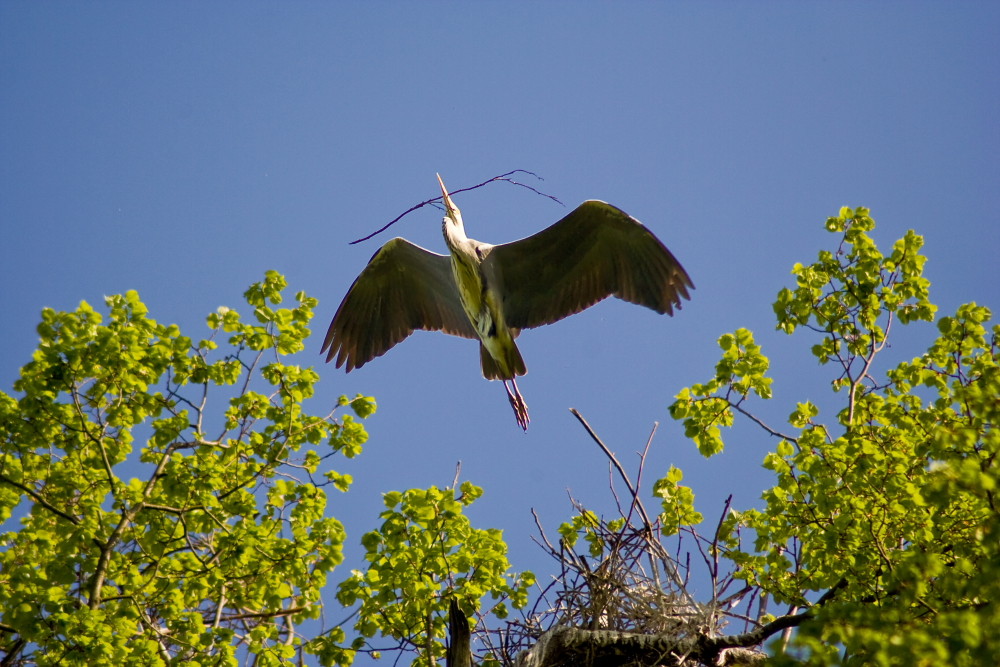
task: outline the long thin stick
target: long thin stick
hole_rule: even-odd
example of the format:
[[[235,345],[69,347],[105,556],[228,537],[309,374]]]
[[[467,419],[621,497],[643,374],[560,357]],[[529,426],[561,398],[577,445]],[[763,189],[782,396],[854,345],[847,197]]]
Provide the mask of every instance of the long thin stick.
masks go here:
[[[575,408],[570,408],[570,412],[577,418],[591,437],[599,446],[617,470],[620,476],[626,485],[632,496],[634,502],[636,502],[644,523],[644,527],[650,532],[652,529],[652,524],[641,502],[638,502],[638,494],[637,490],[633,485],[627,474],[613,453],[603,442],[589,424]]]
[[[516,169],[496,176],[476,185],[449,191],[450,195],[479,188],[495,181],[504,181],[530,190],[535,193],[548,198],[562,205],[565,205],[556,197],[540,191],[533,187],[510,178],[513,174],[521,173],[533,176],[541,180],[545,180],[533,172],[521,169]],[[426,205],[441,201],[443,197],[439,196],[420,203],[411,207],[382,227],[368,235],[350,242],[351,245],[363,242],[381,233],[410,213]]]

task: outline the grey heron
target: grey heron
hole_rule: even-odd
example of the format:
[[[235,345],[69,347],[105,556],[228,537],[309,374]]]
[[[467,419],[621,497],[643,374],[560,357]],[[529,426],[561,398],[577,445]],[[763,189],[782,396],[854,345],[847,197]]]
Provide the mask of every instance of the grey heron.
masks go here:
[[[526,430],[529,420],[526,404],[515,379],[527,371],[515,341],[521,330],[552,323],[583,310],[612,295],[670,316],[694,287],[687,273],[666,246],[644,225],[616,207],[598,200],[587,200],[562,219],[537,234],[507,244],[491,245],[467,237],[461,213],[438,175],[444,207],[443,232],[449,255],[436,254],[398,237],[387,242],[373,256],[348,291],[331,322],[322,347],[327,359],[350,372],[386,352],[419,328],[479,340],[481,368],[484,378],[502,380],[519,426]]]

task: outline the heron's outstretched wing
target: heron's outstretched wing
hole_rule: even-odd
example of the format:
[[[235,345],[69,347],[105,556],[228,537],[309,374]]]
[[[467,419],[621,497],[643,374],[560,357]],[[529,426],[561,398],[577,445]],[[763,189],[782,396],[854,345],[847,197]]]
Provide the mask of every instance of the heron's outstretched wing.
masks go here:
[[[449,257],[430,252],[401,238],[395,238],[386,243],[372,258],[351,287],[333,318],[324,341],[322,351],[328,351],[326,361],[336,360],[337,368],[345,365],[348,372],[382,355],[417,329],[441,330],[449,334],[470,338],[478,337],[464,312],[452,275]]]
[[[593,200],[585,202],[557,223],[534,235],[514,242],[493,247],[486,262],[494,262],[493,273],[499,273],[503,282],[504,308],[507,324],[512,327],[527,328],[548,324],[583,310],[611,295],[668,314],[681,307],[681,298],[690,299],[688,289],[694,287],[685,270],[659,239],[642,224],[618,208],[600,201]]]

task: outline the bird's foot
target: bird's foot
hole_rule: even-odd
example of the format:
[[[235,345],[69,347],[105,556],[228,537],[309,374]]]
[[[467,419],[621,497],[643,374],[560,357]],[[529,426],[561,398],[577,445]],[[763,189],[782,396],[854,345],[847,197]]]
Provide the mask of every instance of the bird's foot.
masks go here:
[[[527,406],[518,388],[515,380],[511,378],[510,382],[513,387],[513,392],[505,379],[504,386],[507,392],[508,398],[515,415],[518,425],[526,432],[530,421]]]

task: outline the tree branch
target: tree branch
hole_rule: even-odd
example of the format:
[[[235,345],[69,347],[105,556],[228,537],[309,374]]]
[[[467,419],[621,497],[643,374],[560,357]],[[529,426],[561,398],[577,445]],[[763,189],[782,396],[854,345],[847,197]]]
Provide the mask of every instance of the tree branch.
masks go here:
[[[69,521],[74,524],[79,524],[81,519],[62,511],[48,503],[43,497],[31,488],[12,479],[0,473],[0,482],[8,484],[19,489],[33,498],[35,502],[56,515]]]
[[[271,612],[246,612],[223,616],[222,619],[225,622],[236,620],[251,619],[265,619],[283,617],[293,615],[307,610],[309,607],[301,606],[288,609],[284,609]]]
[[[726,648],[737,647],[747,647],[759,645],[772,636],[784,630],[798,626],[813,616],[811,610],[802,613],[785,615],[777,618],[773,621],[751,631],[737,635],[731,635],[714,638],[710,637],[699,637],[699,643],[703,645],[706,650],[717,652]]]
[[[772,428],[756,416],[745,409],[740,404],[742,401],[735,403],[726,399],[730,406],[748,418],[771,435],[775,437],[781,438],[797,445],[799,439],[782,433]]]
[[[565,205],[556,197],[540,191],[532,186],[513,180],[511,176],[517,173],[527,174],[542,180],[540,176],[531,171],[520,169],[516,169],[496,176],[476,185],[449,191],[450,195],[479,188],[496,181],[504,181],[530,190],[535,193],[548,198],[562,205]],[[443,196],[438,196],[415,205],[406,210],[388,223],[370,234],[349,243],[351,245],[357,244],[370,239],[384,231],[410,213],[422,207],[442,200]]]
[[[652,664],[673,667],[695,664],[716,665],[736,664],[736,660],[726,656],[726,652],[758,646],[772,636],[788,628],[795,627],[811,617],[810,611],[802,614],[783,616],[750,632],[714,638],[704,634],[686,638],[670,634],[647,634],[601,630],[588,630],[571,627],[558,627],[545,634],[519,663],[523,667],[573,667],[580,664],[606,665],[621,664]],[[765,655],[759,651],[738,652],[739,664],[763,664]]]
[[[574,415],[583,426],[590,436],[598,445],[609,459],[616,469],[629,490],[633,498],[633,504],[637,506],[644,522],[644,526],[648,531],[652,531],[652,524],[641,502],[639,502],[637,491],[632,484],[625,471],[611,450],[607,447],[596,433],[578,411],[574,408],[570,408],[570,412]]]

